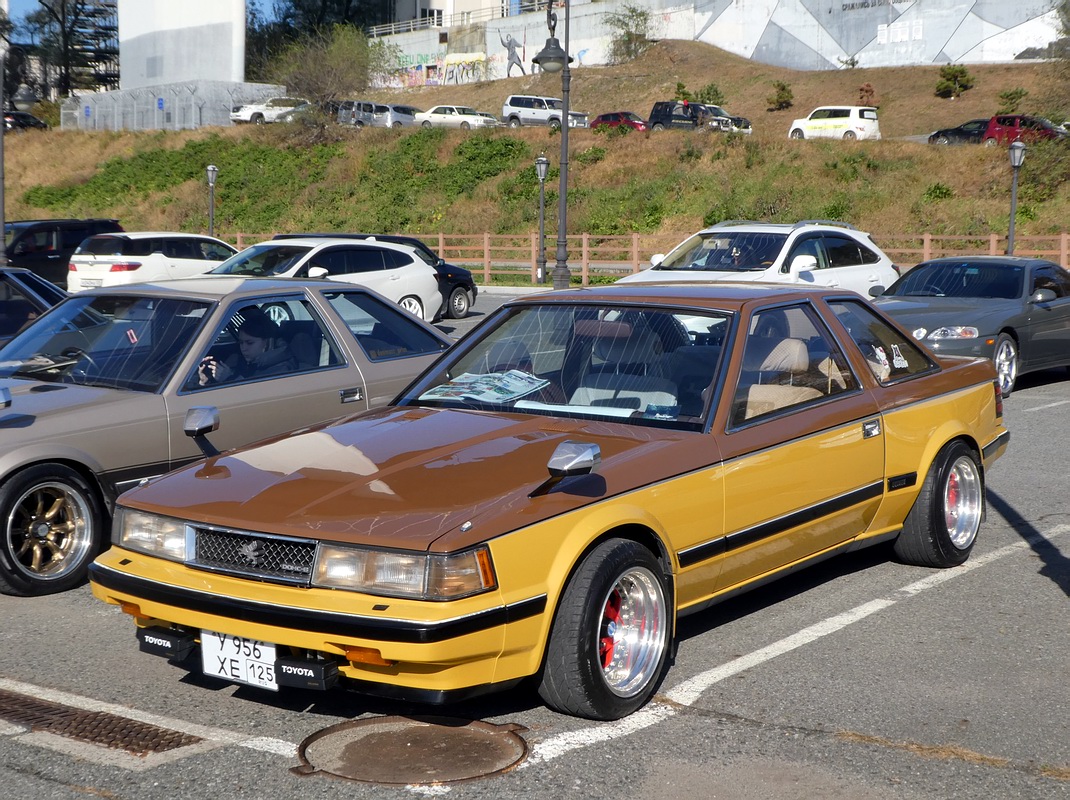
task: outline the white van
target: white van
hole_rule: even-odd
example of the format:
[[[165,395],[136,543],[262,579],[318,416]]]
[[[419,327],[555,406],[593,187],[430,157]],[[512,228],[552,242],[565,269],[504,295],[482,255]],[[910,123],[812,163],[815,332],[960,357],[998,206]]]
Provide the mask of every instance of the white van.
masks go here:
[[[794,120],[789,129],[789,138],[794,139],[819,138],[834,138],[847,140],[864,139],[880,140],[881,136],[876,108],[855,106],[824,106],[816,109],[806,118]]]

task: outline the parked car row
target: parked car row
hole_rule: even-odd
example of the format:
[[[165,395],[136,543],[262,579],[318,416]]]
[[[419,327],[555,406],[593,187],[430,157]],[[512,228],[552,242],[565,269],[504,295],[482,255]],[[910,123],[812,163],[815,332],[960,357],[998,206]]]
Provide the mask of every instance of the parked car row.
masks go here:
[[[1029,143],[1046,140],[1068,140],[1070,134],[1065,127],[1055,125],[1045,118],[1030,115],[1014,114],[998,114],[989,118],[981,118],[970,120],[957,126],[934,131],[927,139],[930,144],[948,145],[965,144],[982,144],[986,146],[1005,146],[1014,140]]]

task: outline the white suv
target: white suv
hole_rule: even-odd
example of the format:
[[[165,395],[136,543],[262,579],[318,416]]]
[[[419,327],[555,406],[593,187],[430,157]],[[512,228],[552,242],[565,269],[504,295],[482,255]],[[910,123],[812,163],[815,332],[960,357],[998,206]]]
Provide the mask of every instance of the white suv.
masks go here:
[[[807,118],[793,120],[789,130],[789,138],[794,139],[817,138],[834,138],[847,140],[862,139],[879,140],[881,137],[876,107],[844,106],[826,106],[815,109]]]
[[[648,282],[727,281],[805,283],[846,289],[867,297],[872,286],[889,287],[898,277],[898,269],[866,234],[845,223],[807,220],[792,224],[733,221],[722,222],[694,234],[666,255],[659,254],[651,257],[651,269],[619,279],[621,283]]]
[[[501,121],[512,129],[530,125],[540,125],[554,127],[561,127],[563,101],[559,98],[522,95],[510,95],[502,106]],[[568,127],[588,127],[588,113],[569,110]]]
[[[426,322],[433,322],[442,304],[436,270],[418,256],[411,246],[380,241],[372,242],[351,239],[311,236],[307,238],[289,238],[268,241],[246,248],[210,271],[208,276],[223,275],[322,278],[358,284],[374,290]]]
[[[247,104],[233,108],[229,119],[235,123],[245,123],[260,124],[276,122],[281,115],[297,107],[309,103],[304,98],[279,97],[260,102]]]
[[[84,240],[71,256],[68,266],[67,288],[72,292],[98,287],[188,277],[209,271],[237,252],[234,247],[218,239],[203,235],[172,232],[126,232],[94,235]]]

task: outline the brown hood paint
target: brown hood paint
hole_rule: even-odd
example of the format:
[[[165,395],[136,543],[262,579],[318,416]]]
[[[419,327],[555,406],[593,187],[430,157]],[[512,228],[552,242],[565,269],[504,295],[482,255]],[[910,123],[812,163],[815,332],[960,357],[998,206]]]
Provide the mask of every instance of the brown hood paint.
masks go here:
[[[389,408],[243,450],[234,451],[170,474],[165,482],[152,482],[122,495],[121,505],[242,529],[382,547],[450,552],[619,493],[718,461],[714,437],[705,434],[582,420],[564,420],[518,414],[498,415],[451,409]],[[595,475],[567,479],[547,494],[532,498],[528,495],[548,478],[546,464],[558,444],[567,440],[594,442],[601,447],[602,463]],[[464,534],[459,529],[467,521],[475,523]]]

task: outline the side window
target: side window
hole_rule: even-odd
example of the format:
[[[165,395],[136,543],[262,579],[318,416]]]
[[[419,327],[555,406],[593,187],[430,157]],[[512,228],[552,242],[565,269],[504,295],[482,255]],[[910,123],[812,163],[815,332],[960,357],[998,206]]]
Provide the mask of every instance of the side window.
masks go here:
[[[60,229],[61,242],[58,249],[74,250],[85,239],[90,235],[88,227],[84,226],[79,226],[75,227],[68,227]]]
[[[211,345],[185,383],[185,391],[194,391],[243,382],[283,377],[341,364],[343,360],[319,313],[307,300],[299,296],[281,296],[243,303],[232,308],[223,325],[217,330]]]
[[[872,264],[880,262],[880,256],[876,253],[863,245],[858,244],[858,249],[860,254],[861,264]]]
[[[364,292],[354,291],[325,292],[325,297],[335,311],[342,319],[369,360],[380,361],[441,352],[444,346],[440,340],[399,311],[396,306],[381,301]]]
[[[1044,288],[1050,289],[1056,293],[1057,297],[1070,297],[1070,273],[1060,268],[1054,267],[1041,267],[1036,270],[1031,293],[1035,292],[1039,289]]]
[[[781,273],[789,275],[791,264],[797,256],[811,256],[816,259],[816,269],[825,269],[828,264],[820,238],[816,236],[812,236],[798,240],[781,267]]]
[[[0,336],[11,336],[21,329],[27,322],[38,317],[38,312],[36,306],[14,282],[10,280],[4,275],[0,274]]]
[[[329,276],[341,275],[346,273],[352,271],[349,266],[347,255],[345,250],[336,249],[322,251],[311,257],[306,265],[306,274],[308,268],[319,267],[326,269]]]
[[[198,240],[196,244],[196,254],[194,257],[206,260],[221,261],[230,257],[233,253],[228,249],[217,243],[210,240]]]
[[[851,238],[833,235],[825,236],[823,242],[828,260],[828,264],[831,268],[857,266],[862,263],[858,244]]]
[[[760,311],[753,315],[747,328],[742,367],[730,417],[730,425],[736,427],[835,395],[859,389],[859,385],[844,355],[825,325],[808,304]]]
[[[827,119],[830,115],[830,111],[827,109],[820,109],[815,111],[811,114],[810,119],[815,120]]]
[[[846,119],[850,117],[850,109],[834,109],[829,112],[829,118]]]
[[[189,239],[168,239],[162,241],[162,247],[163,253],[166,257],[184,259],[193,259],[198,257],[196,253],[193,240]],[[154,251],[161,248],[155,246],[161,242],[154,242]]]
[[[385,250],[381,252],[385,262],[386,270],[395,269],[407,266],[415,261],[402,252],[393,250]]]
[[[355,248],[347,252],[347,271],[351,273],[360,273],[382,271],[385,267],[382,251],[372,248]]]
[[[889,325],[862,301],[838,300],[828,304],[863,354],[870,369],[877,380],[883,384],[930,371],[936,367],[935,363],[911,340]]]

